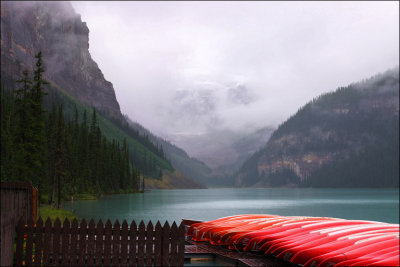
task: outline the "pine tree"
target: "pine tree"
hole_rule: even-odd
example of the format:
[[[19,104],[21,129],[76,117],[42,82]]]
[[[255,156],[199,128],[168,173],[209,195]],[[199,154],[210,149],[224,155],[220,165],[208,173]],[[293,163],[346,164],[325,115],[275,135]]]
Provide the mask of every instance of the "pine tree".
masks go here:
[[[14,97],[11,91],[6,89],[5,87],[1,86],[1,102],[0,106],[1,128],[1,136],[0,140],[1,144],[1,162],[0,167],[1,181],[12,180],[12,174],[11,170],[12,162],[12,156],[15,152],[13,148],[13,136],[12,127],[14,127],[14,114],[15,110]]]
[[[15,95],[15,104],[16,108],[14,116],[15,116],[16,120],[15,126],[13,130],[13,139],[14,151],[11,158],[12,164],[11,163],[12,171],[12,179],[17,181],[28,180],[32,173],[29,165],[31,160],[29,156],[34,138],[33,139],[33,134],[32,126],[33,122],[32,107],[32,100],[30,96],[31,86],[32,83],[29,78],[27,69],[23,73],[23,79],[16,81],[23,86],[22,87],[14,91]]]
[[[53,205],[55,201],[56,187],[57,183],[56,176],[56,160],[57,146],[56,142],[57,128],[57,112],[56,105],[53,103],[52,107],[49,113],[48,118],[46,122],[46,134],[47,146],[48,172],[47,174],[48,178],[47,184],[51,185],[51,193],[49,201],[49,204]]]
[[[44,117],[45,111],[43,107],[43,99],[46,94],[44,91],[44,85],[49,83],[45,80],[44,80],[43,76],[45,69],[43,65],[42,54],[40,51],[35,57],[37,59],[36,63],[36,67],[34,73],[34,80],[33,84],[31,88],[30,95],[31,101],[30,101],[33,120],[31,126],[32,136],[30,156],[31,160],[31,173],[29,179],[33,181],[37,181],[40,185],[42,180],[45,163],[43,155],[45,154],[44,129]]]
[[[65,141],[65,127],[63,111],[63,107],[64,106],[60,105],[58,111],[57,127],[56,138],[56,144],[55,167],[55,174],[57,178],[57,207],[60,208],[61,200],[61,189],[62,177],[66,177],[67,175],[65,167],[66,154],[65,145],[66,145]]]

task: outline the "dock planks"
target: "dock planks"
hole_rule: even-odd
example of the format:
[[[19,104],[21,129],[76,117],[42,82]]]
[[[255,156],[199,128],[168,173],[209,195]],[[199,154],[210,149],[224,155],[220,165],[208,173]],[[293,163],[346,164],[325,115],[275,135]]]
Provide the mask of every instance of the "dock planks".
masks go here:
[[[189,239],[185,247],[185,259],[213,259],[220,260],[230,265],[235,266],[249,266],[253,267],[257,266],[274,267],[290,267],[297,266],[290,263],[285,262],[266,255],[248,252],[238,252],[234,251],[218,246],[214,246],[206,242],[199,242],[193,241]]]

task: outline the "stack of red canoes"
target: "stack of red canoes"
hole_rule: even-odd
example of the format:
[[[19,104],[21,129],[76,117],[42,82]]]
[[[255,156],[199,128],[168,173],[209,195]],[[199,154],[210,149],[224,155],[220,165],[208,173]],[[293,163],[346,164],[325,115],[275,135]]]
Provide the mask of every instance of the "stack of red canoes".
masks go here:
[[[322,217],[309,217],[262,215],[237,215],[206,222],[192,224],[187,233],[194,241],[207,241],[214,245],[226,246],[233,250],[261,252],[302,266],[399,266],[399,225],[372,221],[350,220]]]

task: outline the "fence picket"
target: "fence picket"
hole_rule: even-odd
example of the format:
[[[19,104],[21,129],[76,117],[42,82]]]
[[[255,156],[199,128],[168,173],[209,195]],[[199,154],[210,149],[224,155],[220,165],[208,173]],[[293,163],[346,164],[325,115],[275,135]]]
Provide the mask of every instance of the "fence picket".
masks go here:
[[[173,222],[171,229],[171,234],[170,232],[171,238],[171,243],[170,258],[170,262],[171,266],[177,266],[177,248],[178,230],[177,226],[175,222]]]
[[[136,221],[132,221],[130,226],[129,237],[129,245],[128,243],[129,249],[129,266],[136,266],[136,247],[137,241],[136,243],[137,233],[137,226],[135,222]]]
[[[104,228],[102,220],[100,219],[97,225],[96,232],[96,248],[95,265],[97,266],[101,266],[103,265],[102,260],[103,251],[104,241],[103,239],[104,235]]]
[[[127,266],[127,262],[128,242],[128,224],[125,219],[122,224],[121,235],[121,266]]]
[[[121,226],[117,220],[113,227],[109,219],[104,228],[101,219],[96,226],[93,218],[87,226],[86,220],[82,220],[79,227],[76,219],[70,224],[69,220],[65,218],[62,228],[59,218],[55,219],[54,226],[48,217],[43,228],[43,221],[40,216],[35,229],[33,218],[29,218],[27,227],[21,216],[16,228],[17,238],[15,260],[15,265],[56,266],[60,265],[65,266],[90,266],[94,265],[103,266],[183,266],[184,260],[184,242],[185,227],[182,222],[178,229],[176,222],[170,227],[166,221],[163,228],[158,220],[155,228],[150,220],[147,226],[141,221],[138,228],[134,220],[129,227],[125,219]],[[26,239],[26,250],[24,246],[24,235]]]
[[[145,232],[145,225],[143,221],[141,221],[139,225],[138,234],[138,249],[137,256],[138,266],[144,266],[144,258]]]
[[[79,233],[79,240],[78,247],[79,245],[78,256],[78,266],[83,266],[85,265],[86,247],[86,242],[87,228],[87,224],[85,219],[83,219],[80,224]]]
[[[28,220],[27,228],[26,230],[27,234],[26,241],[26,247],[25,264],[28,266],[32,266],[32,255],[33,241],[34,223],[32,217],[30,216]]]
[[[184,266],[184,260],[185,242],[185,226],[183,222],[181,222],[181,223],[178,230],[178,250],[177,261],[176,266]]]
[[[42,217],[39,217],[39,218],[36,223],[36,231],[34,243],[35,243],[35,255],[34,260],[35,266],[41,266],[42,262],[43,246],[43,222]]]
[[[106,266],[110,266],[111,264],[111,243],[112,225],[109,219],[106,223],[105,226],[105,232],[104,251],[104,265]]]
[[[77,242],[78,244],[78,223],[77,219],[74,219],[71,224],[71,235],[70,254],[70,264],[71,266],[75,266],[77,265],[77,261],[78,249]]]
[[[93,219],[89,220],[88,231],[87,252],[87,266],[94,266],[95,248],[95,226],[96,228],[95,223]]]
[[[113,248],[112,251],[113,251],[112,256],[112,266],[118,266],[119,262],[120,242],[120,225],[118,220],[116,220],[114,224],[113,236],[112,243]]]
[[[66,218],[64,219],[62,230],[62,239],[61,254],[62,258],[61,265],[63,266],[67,266],[68,264],[68,257],[70,253],[69,247],[70,243],[70,223],[68,219]]]
[[[50,218],[47,218],[45,224],[44,247],[44,256],[43,263],[45,266],[49,266],[52,253],[52,248],[51,244],[52,236],[51,230],[52,232],[52,224]]]
[[[59,218],[57,218],[54,223],[53,245],[53,251],[52,262],[53,266],[57,266],[59,265],[60,247],[60,243],[61,227],[61,223]]]
[[[166,221],[163,228],[162,239],[162,266],[169,266],[169,255],[170,237],[170,227],[168,221]]]
[[[145,258],[145,262],[146,266],[152,266],[153,250],[153,243],[154,245],[153,238],[153,225],[151,221],[150,221],[147,226],[146,235],[146,245]]]
[[[154,236],[155,237],[154,244],[154,265],[157,266],[162,266],[162,252],[161,254],[162,246],[162,227],[159,221],[158,221],[155,227],[155,231]]]

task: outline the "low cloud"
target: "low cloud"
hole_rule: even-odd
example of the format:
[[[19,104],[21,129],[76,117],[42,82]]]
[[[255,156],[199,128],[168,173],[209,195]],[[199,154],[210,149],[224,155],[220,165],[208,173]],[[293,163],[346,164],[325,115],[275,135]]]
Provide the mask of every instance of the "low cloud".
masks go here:
[[[184,2],[101,2],[71,2],[75,9],[87,23],[90,30],[90,52],[108,80],[113,83],[122,111],[156,133],[165,136],[184,132],[198,134],[224,128],[234,130],[249,131],[268,125],[277,125],[315,96],[370,76],[399,64],[399,2]]]

